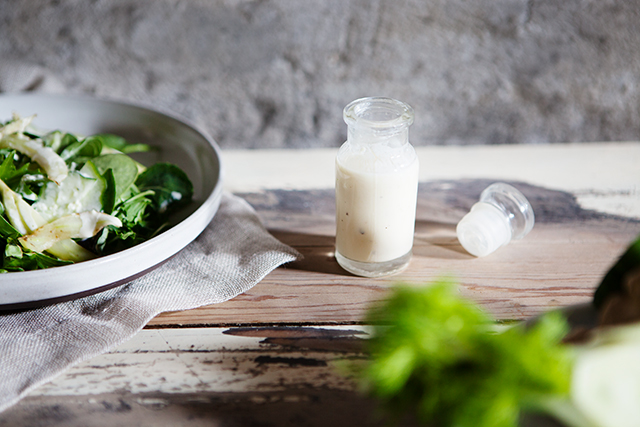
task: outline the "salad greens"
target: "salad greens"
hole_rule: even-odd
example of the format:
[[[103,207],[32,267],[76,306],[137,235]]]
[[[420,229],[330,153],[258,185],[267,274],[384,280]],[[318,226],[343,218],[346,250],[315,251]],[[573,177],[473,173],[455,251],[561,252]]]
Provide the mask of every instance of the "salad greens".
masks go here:
[[[83,137],[59,130],[44,132],[38,130],[31,125],[34,116],[23,118],[16,115],[0,127],[0,272],[23,271],[65,265],[113,253],[146,241],[167,228],[169,215],[190,203],[193,195],[193,186],[185,173],[177,166],[167,163],[159,163],[147,168],[133,159],[128,154],[151,149],[147,144],[130,144],[123,138],[110,134],[100,134]]]
[[[397,286],[384,304],[372,310],[367,321],[377,325],[373,336],[367,344],[372,359],[361,371],[363,382],[370,393],[381,399],[392,414],[414,413],[424,424],[463,427],[517,427],[521,409],[538,410],[545,408],[550,398],[560,398],[569,394],[572,353],[560,343],[568,328],[565,319],[558,313],[549,313],[529,329],[518,326],[496,331],[495,322],[476,306],[460,297],[451,283],[441,281],[425,287]]]

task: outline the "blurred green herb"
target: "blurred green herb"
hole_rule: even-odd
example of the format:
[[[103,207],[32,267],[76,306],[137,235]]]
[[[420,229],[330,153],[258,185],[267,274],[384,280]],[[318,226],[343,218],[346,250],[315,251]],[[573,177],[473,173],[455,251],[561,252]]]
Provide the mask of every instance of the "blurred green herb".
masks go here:
[[[475,305],[459,296],[453,283],[442,280],[424,287],[398,285],[385,303],[370,312],[367,321],[375,325],[374,335],[367,343],[372,358],[361,373],[362,381],[370,393],[383,401],[389,412],[398,416],[413,412],[422,422],[445,426],[468,427],[516,427],[522,410],[542,410],[549,399],[566,397],[570,390],[572,352],[560,343],[568,328],[566,321],[559,313],[549,313],[529,328],[519,325],[497,330],[495,322]]]

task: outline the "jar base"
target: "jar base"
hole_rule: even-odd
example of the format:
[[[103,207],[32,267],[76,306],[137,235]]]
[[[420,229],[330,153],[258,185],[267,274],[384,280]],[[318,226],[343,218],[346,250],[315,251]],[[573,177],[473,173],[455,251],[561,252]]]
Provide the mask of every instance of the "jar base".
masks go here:
[[[362,262],[353,260],[343,256],[337,250],[335,253],[335,257],[339,265],[347,271],[356,275],[360,276],[373,278],[391,275],[399,273],[407,267],[412,257],[412,250],[402,256],[392,260],[384,262]]]

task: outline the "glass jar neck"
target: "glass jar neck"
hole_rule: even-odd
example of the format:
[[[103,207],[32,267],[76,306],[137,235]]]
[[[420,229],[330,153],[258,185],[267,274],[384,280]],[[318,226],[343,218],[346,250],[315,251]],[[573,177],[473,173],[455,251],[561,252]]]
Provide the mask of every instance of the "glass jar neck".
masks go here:
[[[399,146],[408,143],[408,128],[413,123],[414,115],[412,108],[404,103],[390,98],[378,97],[370,97],[356,100],[347,105],[343,112],[344,120],[348,126],[348,142],[356,144],[381,144]]]

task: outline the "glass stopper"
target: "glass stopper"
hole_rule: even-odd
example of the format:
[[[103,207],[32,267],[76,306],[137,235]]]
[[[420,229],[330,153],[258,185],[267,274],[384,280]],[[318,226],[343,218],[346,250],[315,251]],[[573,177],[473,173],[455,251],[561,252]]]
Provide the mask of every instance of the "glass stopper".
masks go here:
[[[505,183],[494,183],[485,189],[481,194],[480,199],[462,219],[458,224],[456,230],[458,239],[462,246],[471,254],[478,257],[486,256],[515,239],[521,239],[529,233],[533,227],[535,221],[533,209],[525,196],[514,187]]]

